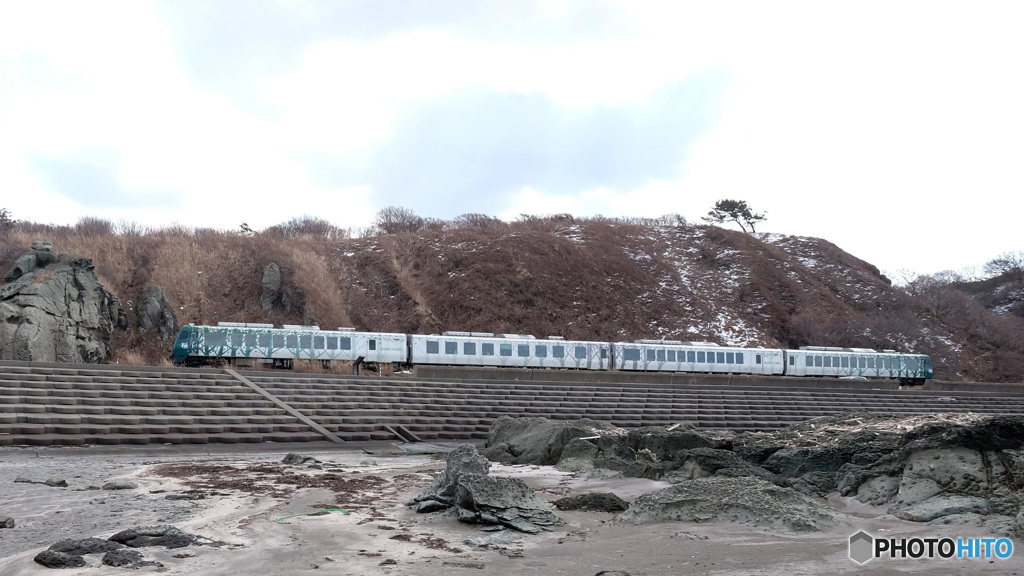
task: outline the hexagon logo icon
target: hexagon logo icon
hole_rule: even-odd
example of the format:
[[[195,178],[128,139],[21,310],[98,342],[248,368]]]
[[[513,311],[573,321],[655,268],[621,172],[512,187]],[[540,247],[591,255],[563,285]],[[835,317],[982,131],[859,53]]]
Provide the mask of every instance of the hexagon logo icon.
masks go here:
[[[873,557],[873,537],[862,530],[850,537],[849,546],[849,558],[862,565]]]

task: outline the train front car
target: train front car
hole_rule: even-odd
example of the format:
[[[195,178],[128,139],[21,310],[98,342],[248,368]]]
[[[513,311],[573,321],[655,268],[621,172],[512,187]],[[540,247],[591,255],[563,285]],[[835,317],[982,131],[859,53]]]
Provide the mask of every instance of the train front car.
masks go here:
[[[786,350],[786,375],[795,376],[814,376],[848,378],[870,378],[895,379],[904,384],[923,384],[926,380],[935,377],[930,356],[915,354],[902,354],[892,350],[876,351],[872,349],[806,346],[796,350]]]
[[[182,327],[174,342],[172,353],[170,359],[175,366],[180,366],[189,362],[189,358],[193,355],[193,350],[198,350],[199,327],[190,324]]]
[[[531,368],[553,368],[599,370],[607,370],[610,363],[610,345],[604,342],[584,341],[572,341],[552,336],[542,340],[528,335],[480,333],[447,331],[440,335],[410,335],[410,356],[413,364]]]
[[[723,347],[713,343],[703,342],[688,342],[657,340],[637,340],[632,343],[614,343],[614,365],[617,370],[701,373],[725,373],[779,375],[783,374],[783,350],[777,349]]]
[[[405,363],[408,358],[405,334],[359,332],[343,328],[336,331],[324,331],[315,326],[286,325],[277,329],[270,324],[259,324],[223,322],[215,326],[187,326],[182,328],[175,342],[172,360],[175,364],[197,365],[217,360],[232,362],[243,359],[272,364],[279,367],[290,367],[295,360],[352,361],[362,358],[365,362],[386,363]]]

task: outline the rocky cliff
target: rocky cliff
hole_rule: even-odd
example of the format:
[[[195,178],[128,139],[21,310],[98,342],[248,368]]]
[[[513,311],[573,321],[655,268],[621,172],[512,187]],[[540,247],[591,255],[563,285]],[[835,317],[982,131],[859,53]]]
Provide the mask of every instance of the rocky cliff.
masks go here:
[[[42,362],[107,362],[111,357],[111,338],[115,329],[127,327],[126,315],[118,298],[100,283],[91,259],[56,253],[50,243],[34,242],[30,253],[18,259],[6,276],[0,292],[0,359]]]

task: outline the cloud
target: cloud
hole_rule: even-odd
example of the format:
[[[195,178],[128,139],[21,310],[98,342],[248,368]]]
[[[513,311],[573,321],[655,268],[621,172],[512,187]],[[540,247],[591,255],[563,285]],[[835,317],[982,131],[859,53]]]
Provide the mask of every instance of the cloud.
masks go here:
[[[599,105],[582,110],[561,105],[542,95],[468,89],[409,107],[398,119],[391,134],[366,157],[364,167],[340,158],[337,165],[324,156],[310,161],[311,170],[321,178],[321,185],[334,186],[364,182],[372,188],[377,205],[400,205],[427,216],[444,217],[473,212],[496,214],[510,207],[510,195],[526,187],[552,194],[572,194],[597,188],[628,190],[642,186],[652,180],[676,177],[686,160],[687,150],[713,126],[721,94],[729,80],[725,70],[713,70],[687,81],[664,86],[642,101],[611,105]]]
[[[100,210],[111,209],[125,210],[166,208],[176,209],[181,207],[181,199],[165,191],[130,189],[125,187],[118,177],[119,158],[114,150],[93,150],[70,157],[51,158],[35,157],[30,161],[55,192],[81,205]]]
[[[489,43],[562,44],[620,36],[628,29],[628,12],[611,0],[430,0],[330,0],[259,1],[243,0],[157,0],[154,7],[174,33],[181,60],[200,87],[229,95],[247,110],[272,117],[277,111],[254,89],[258,79],[288,72],[298,66],[307,50],[318,43],[341,40],[370,45],[389,36],[406,34],[425,29],[444,30],[463,38],[484,40]]]

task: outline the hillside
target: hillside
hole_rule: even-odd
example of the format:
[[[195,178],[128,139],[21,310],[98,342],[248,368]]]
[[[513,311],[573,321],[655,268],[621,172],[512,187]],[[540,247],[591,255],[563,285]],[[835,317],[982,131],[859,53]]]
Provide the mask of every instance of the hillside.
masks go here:
[[[487,217],[461,218],[454,222],[427,222],[419,230],[350,238],[337,230],[278,226],[254,235],[179,228],[156,230],[117,230],[107,223],[87,219],[72,228],[20,223],[0,239],[0,270],[6,271],[34,240],[50,240],[58,251],[92,258],[102,282],[121,299],[134,327],[134,303],[145,288],[160,285],[177,310],[179,323],[232,321],[317,324],[324,327],[348,326],[369,330],[427,333],[456,330],[547,335],[606,340],[660,338],[755,346],[825,345],[893,349],[931,354],[940,380],[1020,381],[1024,365],[1024,319],[1014,314],[998,314],[953,285],[927,278],[897,288],[874,267],[822,239],[766,234],[751,235],[710,226],[694,226],[661,220],[574,219],[564,215],[548,218],[531,217],[509,223]],[[115,358],[122,362],[161,362],[171,346],[130,329],[115,338]],[[260,306],[264,270],[271,262],[281,266],[283,299],[267,312]]]

